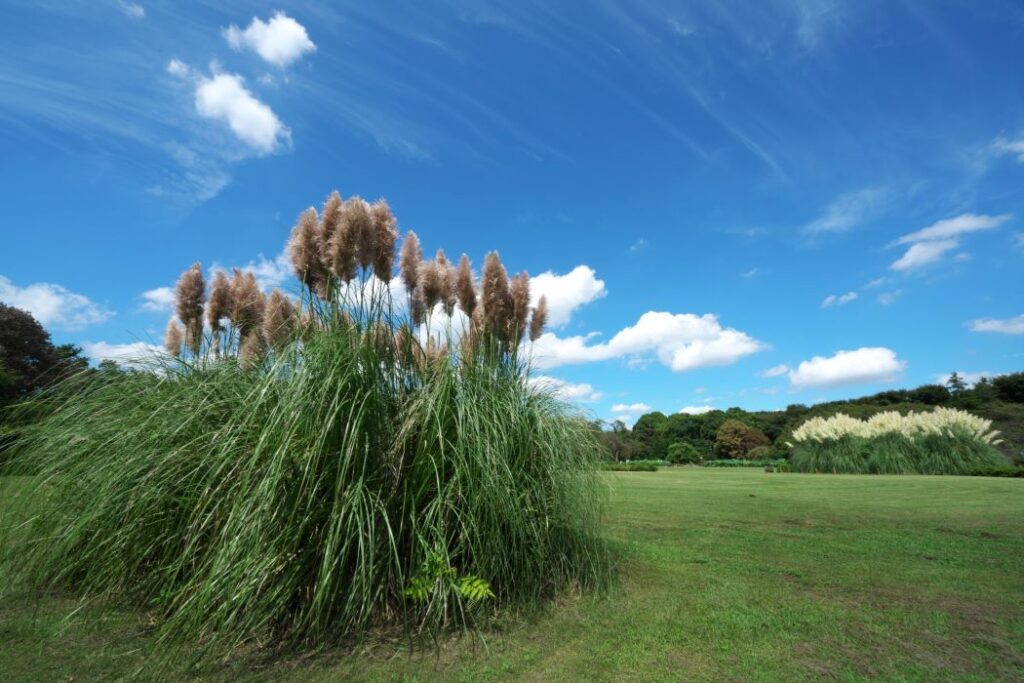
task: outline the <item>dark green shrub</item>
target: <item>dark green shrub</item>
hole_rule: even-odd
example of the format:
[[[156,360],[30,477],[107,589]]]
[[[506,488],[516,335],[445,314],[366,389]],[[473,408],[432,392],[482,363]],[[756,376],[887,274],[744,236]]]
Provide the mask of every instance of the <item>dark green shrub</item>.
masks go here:
[[[753,448],[747,455],[747,458],[753,460],[765,460],[776,459],[773,449],[769,446],[766,445]]]
[[[608,471],[639,472],[654,472],[659,470],[658,466],[649,462],[641,462],[629,461],[627,462],[606,462],[601,464],[601,469]]]
[[[672,443],[668,448],[667,455],[668,462],[675,464],[695,464],[701,462],[703,459],[702,455],[694,446],[689,443],[683,442]]]

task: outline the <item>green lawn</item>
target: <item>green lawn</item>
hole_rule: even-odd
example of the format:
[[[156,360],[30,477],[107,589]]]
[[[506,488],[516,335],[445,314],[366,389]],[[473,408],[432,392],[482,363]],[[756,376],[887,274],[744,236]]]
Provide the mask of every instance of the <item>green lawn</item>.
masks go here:
[[[671,469],[653,473],[607,473],[612,489],[607,525],[623,556],[620,584],[608,598],[565,597],[546,614],[474,636],[450,639],[411,655],[406,644],[381,640],[353,651],[338,650],[284,661],[237,663],[202,673],[209,680],[540,680],[790,680],[832,678],[842,680],[1024,680],[1024,480],[957,477],[768,474],[758,470]],[[0,602],[0,679],[10,681],[113,679],[137,671],[151,645],[144,635],[145,616],[131,613],[105,614],[86,609],[65,622],[59,619],[74,603],[55,597],[37,600],[10,594]],[[0,484],[0,501],[17,487],[16,480]]]

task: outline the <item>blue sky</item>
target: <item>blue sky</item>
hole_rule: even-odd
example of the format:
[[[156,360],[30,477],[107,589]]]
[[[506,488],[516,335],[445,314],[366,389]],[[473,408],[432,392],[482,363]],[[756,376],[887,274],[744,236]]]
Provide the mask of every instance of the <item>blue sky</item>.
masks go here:
[[[403,229],[415,228],[428,248],[468,253],[478,266],[487,250],[498,249],[510,270],[527,269],[554,303],[556,323],[534,349],[538,371],[601,418],[635,417],[649,407],[667,412],[733,406],[773,408],[932,382],[949,371],[990,374],[1024,369],[1024,6],[1010,2],[890,2],[819,0],[565,3],[561,2],[271,3],[7,1],[0,24],[0,299],[31,309],[60,342],[80,343],[93,357],[117,357],[158,340],[168,314],[165,291],[188,264],[254,267],[264,283],[295,288],[280,253],[295,216],[330,192],[388,199]]]

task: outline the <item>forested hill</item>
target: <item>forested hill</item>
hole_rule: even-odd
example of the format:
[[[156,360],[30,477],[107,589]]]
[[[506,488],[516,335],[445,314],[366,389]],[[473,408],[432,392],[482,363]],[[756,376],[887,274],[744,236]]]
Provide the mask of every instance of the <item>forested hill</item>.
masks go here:
[[[697,415],[654,412],[641,416],[631,430],[617,423],[603,437],[612,457],[619,460],[639,458],[668,459],[671,446],[678,443],[689,445],[686,451],[695,452],[703,458],[737,456],[736,452],[724,453],[714,446],[723,424],[733,419],[747,429],[730,423],[740,434],[740,441],[748,444],[750,450],[761,447],[759,452],[775,457],[786,457],[788,449],[785,444],[793,430],[810,417],[828,417],[840,412],[856,418],[866,418],[883,411],[927,411],[939,406],[962,409],[991,420],[994,428],[1001,432],[1003,441],[998,447],[1013,461],[1024,459],[1024,371],[981,380],[970,388],[954,374],[947,385],[925,385],[914,389],[885,391],[868,396],[813,405],[793,404],[784,410],[751,412],[737,407]]]

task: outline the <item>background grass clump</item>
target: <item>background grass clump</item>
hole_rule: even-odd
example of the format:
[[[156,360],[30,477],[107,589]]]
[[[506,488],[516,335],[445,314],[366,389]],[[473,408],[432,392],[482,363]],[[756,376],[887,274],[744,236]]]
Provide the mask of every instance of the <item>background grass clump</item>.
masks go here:
[[[312,208],[301,214],[288,247],[302,289],[298,301],[276,291],[265,297],[251,273],[215,273],[208,288],[198,263],[184,273],[177,286],[176,316],[167,324],[167,354],[140,361],[135,371],[76,375],[35,399],[30,408],[42,414],[16,442],[8,471],[36,475],[9,508],[1,541],[9,588],[58,591],[103,603],[126,603],[152,613],[158,640],[220,654],[238,646],[313,647],[377,627],[402,626],[409,631],[468,626],[480,614],[535,605],[568,588],[601,586],[609,576],[608,549],[597,533],[602,495],[595,465],[596,444],[587,424],[543,388],[528,382],[528,366],[518,354],[520,339],[541,334],[547,312],[543,297],[532,305],[526,273],[509,278],[496,253],[489,254],[479,282],[464,255],[457,269],[440,253],[426,261],[414,232],[403,241],[399,280],[392,275],[398,229],[388,206],[332,194],[319,213]]]
[[[991,429],[991,422],[960,410],[939,408],[931,412],[902,414],[895,412],[882,412],[864,421],[841,414],[825,419],[812,417],[792,433],[794,442],[790,463],[793,471],[808,472],[881,474],[969,474],[977,470],[1005,466],[1007,461],[996,449],[998,433]]]

